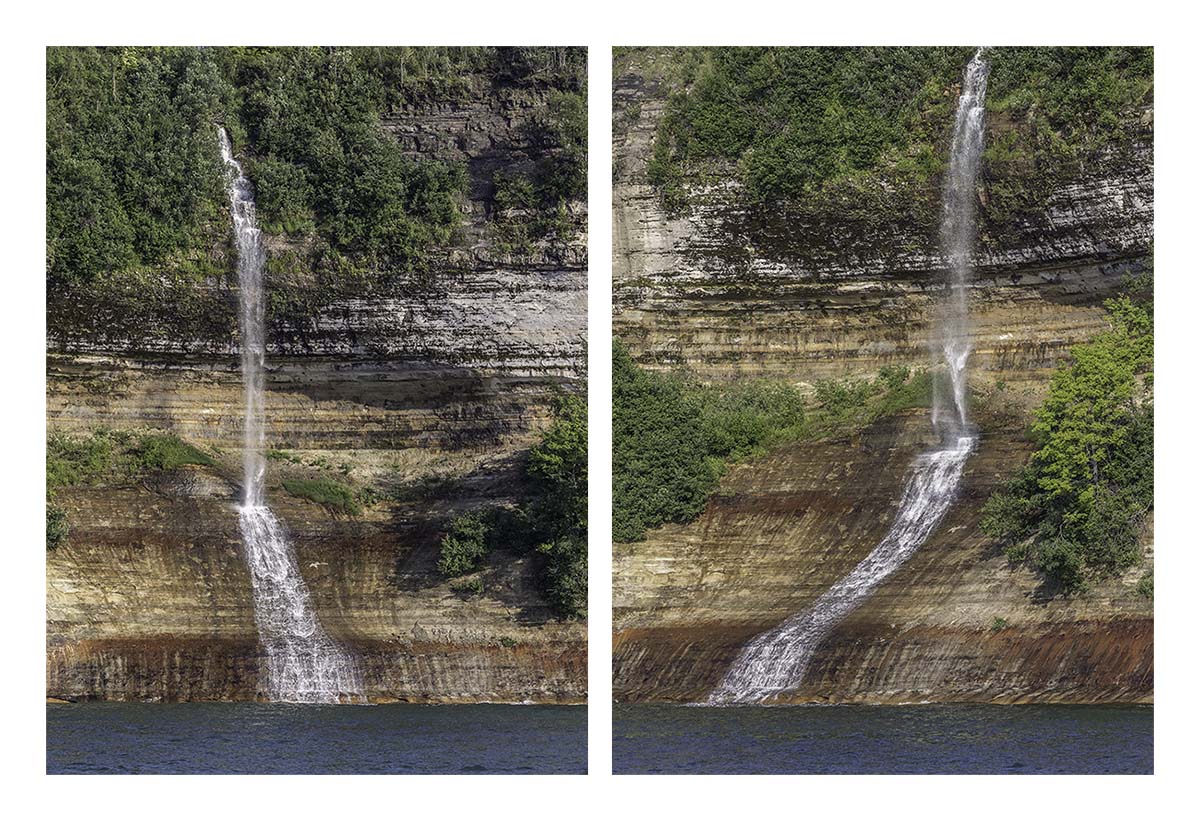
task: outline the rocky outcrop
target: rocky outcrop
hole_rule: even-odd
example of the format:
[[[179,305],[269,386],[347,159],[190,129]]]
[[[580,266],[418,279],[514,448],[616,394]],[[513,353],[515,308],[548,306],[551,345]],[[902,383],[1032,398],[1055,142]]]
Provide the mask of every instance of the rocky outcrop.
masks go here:
[[[1134,590],[1148,563],[1080,598],[1054,597],[1029,570],[1012,566],[978,531],[981,502],[1028,457],[1027,414],[1073,346],[1105,327],[1103,304],[1131,276],[1150,268],[1153,211],[1150,113],[1132,112],[1143,136],[1051,181],[1039,208],[1000,218],[987,207],[987,179],[981,189],[980,243],[970,295],[973,388],[993,405],[982,409],[983,440],[967,465],[962,495],[933,537],[820,646],[802,686],[786,698],[798,701],[1150,701],[1153,693],[1153,605]],[[930,321],[945,279],[937,246],[937,188],[896,187],[885,180],[831,188],[811,202],[767,211],[742,205],[731,169],[710,169],[690,181],[683,213],[669,212],[645,175],[654,135],[671,88],[653,50],[618,57],[614,70],[614,332],[645,367],[686,368],[706,381],[768,376],[804,386],[823,378],[874,376],[883,364],[927,365]],[[707,697],[747,640],[804,608],[862,559],[886,532],[899,500],[904,471],[930,435],[927,411],[879,421],[854,438],[787,445],[729,472],[697,521],[658,528],[642,542],[614,546],[614,696],[620,700],[694,701]],[[997,117],[992,132],[1010,126]]]
[[[586,208],[580,201],[569,208],[574,234],[568,241],[509,260],[488,233],[494,170],[525,170],[533,157],[528,125],[546,103],[548,91],[477,81],[462,99],[424,104],[386,117],[383,124],[412,155],[466,164],[470,181],[461,230],[421,274],[399,274],[367,293],[324,288],[288,261],[292,243],[270,238],[266,285],[271,303],[265,402],[267,444],[358,486],[403,491],[366,504],[362,514],[351,518],[289,495],[279,484],[290,463],[273,461],[268,468],[268,501],[290,533],[323,626],[362,660],[368,698],[381,701],[582,701],[586,691],[585,625],[557,620],[538,594],[538,562],[529,555],[500,550],[477,575],[482,594],[436,572],[437,543],[449,519],[474,507],[522,501],[521,459],[549,421],[556,394],[576,389],[585,369],[583,342],[586,325]],[[47,554],[47,694],[58,697],[161,700],[250,699],[261,693],[260,658],[248,573],[236,524],[243,397],[237,355],[236,282],[228,249],[213,250],[218,276],[145,271],[51,294],[49,302],[48,423],[50,430],[84,433],[97,428],[167,430],[216,454],[217,466],[146,475],[124,484],[60,489],[56,495],[72,526],[69,543]]]

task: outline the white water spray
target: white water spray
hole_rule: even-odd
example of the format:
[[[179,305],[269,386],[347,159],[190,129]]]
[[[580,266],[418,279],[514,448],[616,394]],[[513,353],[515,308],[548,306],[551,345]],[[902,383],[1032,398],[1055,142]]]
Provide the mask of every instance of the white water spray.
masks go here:
[[[975,233],[975,187],[984,135],[984,101],[989,67],[979,50],[966,68],[957,110],[949,168],[943,193],[942,250],[949,263],[948,294],[939,314],[939,332],[933,343],[946,369],[946,380],[935,378],[931,418],[940,446],[919,455],[909,467],[900,506],[889,532],[855,568],[819,597],[810,607],[748,642],[709,698],[709,704],[758,703],[800,686],[816,648],[832,631],[927,540],[941,522],[955,498],[967,460],[977,440],[968,418],[966,366],[971,351],[967,315],[967,290]]]
[[[233,155],[229,136],[223,128],[219,132],[221,154],[225,164],[237,247],[240,306],[241,360],[245,397],[243,457],[243,497],[239,512],[239,523],[251,575],[257,628],[267,657],[265,694],[270,700],[306,703],[333,703],[360,699],[363,688],[360,671],[351,655],[323,630],[283,527],[265,503],[263,489],[265,472],[264,441],[264,308],[262,300],[262,275],[264,252],[256,221],[253,189]]]

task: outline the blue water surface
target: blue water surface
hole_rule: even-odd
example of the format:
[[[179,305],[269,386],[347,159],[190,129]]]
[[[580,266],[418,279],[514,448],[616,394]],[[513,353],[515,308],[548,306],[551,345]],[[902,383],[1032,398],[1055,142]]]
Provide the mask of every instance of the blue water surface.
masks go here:
[[[614,772],[621,774],[645,773],[880,774],[1153,773],[1153,707],[1147,706],[982,705],[701,707],[676,705],[614,705],[613,750]]]
[[[586,773],[586,707],[526,705],[305,705],[232,703],[144,704],[136,703],[47,704],[47,773],[294,774]]]

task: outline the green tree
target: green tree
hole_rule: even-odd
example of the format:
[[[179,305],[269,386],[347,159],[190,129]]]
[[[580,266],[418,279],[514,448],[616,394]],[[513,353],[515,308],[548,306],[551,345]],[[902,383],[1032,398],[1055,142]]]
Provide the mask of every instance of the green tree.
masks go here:
[[[1152,394],[1153,332],[1150,311],[1127,296],[1107,302],[1111,327],[1090,342],[1072,349],[1072,363],[1055,374],[1046,399],[1035,413],[1032,431],[1037,447],[1028,464],[984,505],[980,528],[1002,544],[1013,561],[1029,561],[1068,593],[1084,588],[1090,578],[1110,575],[1140,561],[1138,535],[1145,515],[1153,504],[1153,413]]]
[[[613,343],[613,538],[620,543],[642,539],[646,530],[666,522],[688,521],[698,515],[721,474],[719,462],[709,456],[704,437],[700,400],[677,378],[640,369],[621,343]]]
[[[577,617],[585,614],[587,606],[587,511],[588,507],[587,478],[588,444],[587,405],[580,395],[563,395],[556,404],[554,421],[531,451],[526,471],[535,492],[530,518],[537,537],[536,550],[544,557],[543,592],[548,602],[563,616]]]
[[[973,48],[857,47],[853,48],[719,47],[671,50],[658,61],[671,64],[679,75],[658,127],[647,173],[670,207],[679,208],[685,199],[684,179],[701,175],[713,165],[722,173],[732,165],[751,205],[807,200],[828,184],[866,173],[894,178],[916,177],[930,194],[953,120],[954,91]],[[1007,114],[1003,150],[988,150],[988,173],[1005,181],[988,188],[1005,209],[1029,204],[1046,190],[1029,172],[1052,179],[1056,169],[1077,166],[1081,157],[1137,138],[1141,118],[1127,116],[1148,100],[1153,80],[1153,49],[1116,47],[990,48],[989,110]]]
[[[488,553],[503,546],[533,552],[539,560],[539,582],[542,596],[560,617],[571,618],[585,616],[587,605],[587,407],[583,397],[568,393],[556,400],[554,421],[531,450],[525,468],[530,500],[522,507],[497,507],[465,514],[454,519],[441,541],[438,568],[446,576],[456,576],[473,571]]]

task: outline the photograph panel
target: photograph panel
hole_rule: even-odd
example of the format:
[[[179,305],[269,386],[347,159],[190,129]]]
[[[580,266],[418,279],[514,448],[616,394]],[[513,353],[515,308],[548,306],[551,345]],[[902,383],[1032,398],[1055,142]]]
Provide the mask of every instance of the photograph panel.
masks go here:
[[[613,760],[616,773],[1152,772],[1153,735],[1153,53],[1151,48],[695,48],[616,48],[613,55],[613,451]]]
[[[587,200],[585,47],[283,47],[259,48],[50,47],[47,51],[47,768],[48,772],[307,773],[586,772]]]

